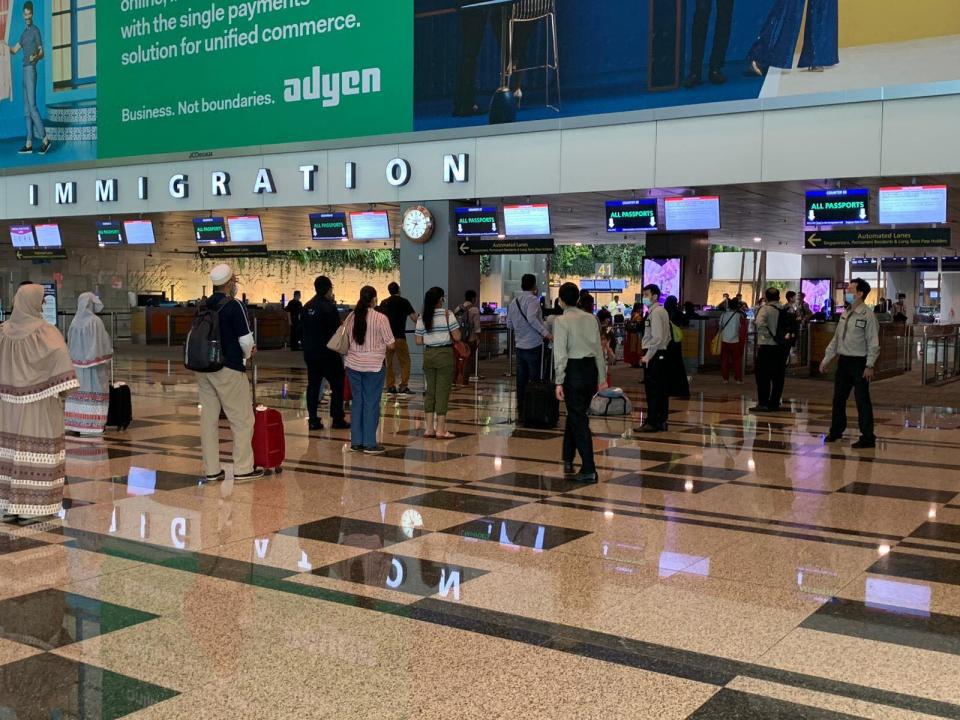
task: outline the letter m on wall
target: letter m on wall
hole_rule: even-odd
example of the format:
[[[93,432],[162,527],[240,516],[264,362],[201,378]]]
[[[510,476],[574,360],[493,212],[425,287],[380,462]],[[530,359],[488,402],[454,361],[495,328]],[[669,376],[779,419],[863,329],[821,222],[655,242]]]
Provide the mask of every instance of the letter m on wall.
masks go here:
[[[75,204],[77,201],[77,182],[64,182],[66,183],[57,182],[55,185],[55,202],[60,205],[69,204]]]
[[[96,184],[96,202],[116,202],[118,199],[118,180],[114,178],[105,180],[101,179],[97,179]]]

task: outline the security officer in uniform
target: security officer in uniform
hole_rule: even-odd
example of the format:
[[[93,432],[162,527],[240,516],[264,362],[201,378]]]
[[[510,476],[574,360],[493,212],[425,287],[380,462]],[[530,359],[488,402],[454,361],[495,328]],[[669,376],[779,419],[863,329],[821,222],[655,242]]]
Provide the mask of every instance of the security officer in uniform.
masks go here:
[[[669,410],[669,381],[670,375],[666,350],[672,339],[672,328],[668,313],[660,303],[661,290],[657,285],[651,284],[643,288],[642,302],[648,310],[641,344],[644,354],[641,361],[645,368],[644,383],[648,406],[646,422],[637,430],[642,433],[666,432]]]
[[[847,310],[840,319],[834,336],[827,348],[825,356],[820,366],[820,372],[824,374],[834,358],[838,356],[838,366],[836,374],[831,427],[825,439],[827,443],[840,440],[847,426],[846,403],[852,388],[855,394],[861,437],[852,447],[858,449],[875,448],[874,418],[869,386],[874,376],[874,366],[880,354],[879,333],[879,324],[875,315],[864,303],[871,290],[869,283],[861,279],[853,279],[846,290]]]

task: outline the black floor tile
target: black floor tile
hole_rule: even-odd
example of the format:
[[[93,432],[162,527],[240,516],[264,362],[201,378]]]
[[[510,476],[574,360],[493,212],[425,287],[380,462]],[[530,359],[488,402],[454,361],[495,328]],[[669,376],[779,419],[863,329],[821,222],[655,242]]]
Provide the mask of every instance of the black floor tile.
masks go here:
[[[684,457],[685,455],[636,447],[612,447],[598,454],[604,456],[660,462],[670,462]]]
[[[528,501],[520,501],[503,498],[461,493],[445,490],[440,490],[434,492],[403,499],[399,501],[405,504],[460,512],[484,516],[496,514],[528,503]]]
[[[488,573],[482,570],[382,552],[371,552],[345,561],[313,570],[314,575],[397,591],[423,597],[439,594],[452,599],[459,599],[460,585]]]
[[[5,535],[5,531],[12,530],[18,526],[12,525],[0,524],[0,556],[44,546],[46,543],[27,537]]]
[[[575,489],[582,489],[585,485],[567,478],[530,473],[522,473],[512,472],[479,481],[485,483],[525,489],[553,492],[568,492]]]
[[[133,451],[116,448],[106,448],[98,459],[110,460],[127,458],[139,455],[147,454],[150,451]],[[89,458],[89,452],[87,448],[74,446],[67,449],[66,454],[67,458],[72,460],[77,459],[81,460]]]
[[[858,720],[857,716],[845,714],[724,688],[714,695],[696,711],[688,716],[688,720]]]
[[[0,667],[0,707],[11,714],[3,716],[14,718],[75,718],[89,720],[115,720],[176,696],[177,692],[93,666],[76,662],[53,654],[42,654]]]
[[[836,491],[841,493],[853,494],[942,504],[948,502],[958,495],[956,491],[946,491],[905,486],[889,485],[877,483],[854,482]]]
[[[279,534],[295,537],[362,548],[373,549],[395,544],[426,534],[423,530],[415,528],[404,528],[397,526],[364,520],[340,517],[332,517],[283,529]]]
[[[631,473],[610,480],[609,483],[613,485],[619,485],[675,492],[687,492],[696,494],[723,484],[687,478],[658,476],[642,473]],[[692,483],[688,490],[688,483]]]
[[[683,476],[692,479],[716,480],[721,481],[737,480],[748,475],[748,472],[734,469],[712,467],[691,463],[671,463],[655,466],[647,469],[649,472]]]
[[[161,445],[165,445],[183,448],[199,448],[201,445],[201,437],[193,435],[174,435],[172,436],[157,437],[143,440],[141,442]]]
[[[541,550],[548,550],[588,535],[591,532],[560,527],[496,518],[483,518],[443,530],[445,534],[456,535],[467,539],[496,542],[506,546],[519,546]]]
[[[954,524],[934,522],[926,522],[912,533],[909,537],[934,540],[953,543],[960,543],[960,525]]]
[[[383,457],[419,462],[435,463],[461,459],[465,457],[463,453],[448,452],[437,449],[427,449],[402,447],[390,450],[383,455]]]
[[[157,615],[53,589],[48,589],[0,601],[0,637],[46,651],[98,636],[154,619]]]
[[[879,560],[867,570],[868,573],[955,585],[960,585],[960,560],[946,559],[944,558],[893,552]]]
[[[895,581],[872,578],[867,581],[867,603],[853,600],[834,598],[802,623],[803,628],[945,653],[960,655],[960,617],[933,613],[922,607],[929,604],[929,589],[922,586],[903,583],[901,602],[909,606],[896,606],[888,603],[898,602]],[[870,602],[870,583],[885,583],[878,590],[878,603]]]
[[[527,429],[522,429],[518,428],[509,434],[509,437],[516,439],[535,439],[539,440],[543,439],[550,440],[557,439],[562,437],[562,433],[555,431],[542,431]]]

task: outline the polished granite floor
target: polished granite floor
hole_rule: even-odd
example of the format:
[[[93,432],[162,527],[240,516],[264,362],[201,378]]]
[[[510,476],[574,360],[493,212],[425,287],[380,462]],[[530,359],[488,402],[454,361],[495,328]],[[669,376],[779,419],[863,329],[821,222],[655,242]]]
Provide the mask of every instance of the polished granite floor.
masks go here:
[[[60,522],[37,528],[0,531],[0,718],[514,718],[960,718],[960,422],[952,409],[877,405],[879,448],[857,453],[846,443],[824,448],[830,387],[823,384],[822,400],[793,401],[790,413],[759,417],[744,414],[750,399],[736,385],[672,403],[670,435],[637,438],[628,419],[593,420],[602,482],[584,487],[562,477],[559,433],[516,429],[506,380],[496,379],[456,394],[451,415],[455,441],[423,440],[421,398],[384,399],[382,458],[345,453],[348,431],[307,432],[301,400],[304,378],[300,368],[258,369],[258,400],[284,411],[288,452],[284,471],[252,484],[199,484],[198,400],[189,376],[170,362],[126,358],[116,368],[133,387],[136,421],[126,433],[110,432],[105,442],[69,442],[67,507]],[[229,432],[222,430],[222,451],[229,456]]]

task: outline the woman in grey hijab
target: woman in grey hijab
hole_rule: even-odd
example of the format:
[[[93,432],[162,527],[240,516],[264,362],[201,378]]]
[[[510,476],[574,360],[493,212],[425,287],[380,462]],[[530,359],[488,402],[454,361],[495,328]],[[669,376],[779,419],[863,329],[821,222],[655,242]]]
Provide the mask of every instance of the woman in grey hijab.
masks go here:
[[[65,462],[64,421],[62,395],[78,386],[75,374],[62,334],[42,318],[44,291],[42,285],[23,285],[16,294],[14,309],[9,320],[0,326],[0,513],[4,522],[20,521],[23,525],[54,517],[62,508]]]
[[[112,343],[103,323],[96,313],[102,311],[104,305],[94,293],[86,292],[79,296],[76,314],[68,332],[68,344],[70,356],[79,382],[79,389],[68,396],[66,404],[65,417],[66,430],[85,436],[101,436],[105,428],[109,403],[109,368],[113,353]]]

